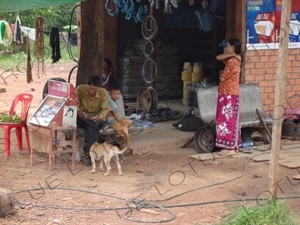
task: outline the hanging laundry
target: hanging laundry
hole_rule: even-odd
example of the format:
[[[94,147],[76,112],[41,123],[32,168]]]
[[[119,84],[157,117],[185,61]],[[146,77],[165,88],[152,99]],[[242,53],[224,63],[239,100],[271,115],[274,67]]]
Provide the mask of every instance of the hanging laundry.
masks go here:
[[[6,46],[11,44],[12,40],[12,33],[11,29],[9,25],[6,21],[2,20],[0,20],[0,44],[4,44]]]
[[[207,9],[201,9],[197,11],[195,11],[196,18],[198,19],[198,23],[199,29],[204,31],[205,32],[211,31],[213,25],[213,21],[212,17],[210,13]]]
[[[32,40],[35,41],[36,33],[36,32],[35,28],[25,27],[26,26],[21,26],[21,31]]]
[[[23,39],[21,33],[21,23],[20,18],[18,13],[16,16],[15,26],[14,41],[18,43],[23,43]]]
[[[59,31],[58,27],[52,27],[50,34],[50,45],[52,49],[52,63],[58,62],[61,57],[60,48]]]

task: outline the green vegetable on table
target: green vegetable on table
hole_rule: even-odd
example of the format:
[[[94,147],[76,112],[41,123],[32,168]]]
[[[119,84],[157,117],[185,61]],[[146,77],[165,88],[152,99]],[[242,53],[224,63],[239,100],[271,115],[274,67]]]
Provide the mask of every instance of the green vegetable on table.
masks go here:
[[[0,115],[0,122],[21,122],[23,121],[21,117],[17,115],[1,114]]]

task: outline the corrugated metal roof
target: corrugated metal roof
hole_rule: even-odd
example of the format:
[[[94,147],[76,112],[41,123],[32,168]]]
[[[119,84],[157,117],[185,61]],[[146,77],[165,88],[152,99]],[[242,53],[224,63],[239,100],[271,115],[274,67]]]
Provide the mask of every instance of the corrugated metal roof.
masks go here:
[[[70,3],[80,2],[78,1],[80,0],[0,0],[0,12],[13,12],[25,10],[40,8],[46,8],[50,6],[59,5]]]

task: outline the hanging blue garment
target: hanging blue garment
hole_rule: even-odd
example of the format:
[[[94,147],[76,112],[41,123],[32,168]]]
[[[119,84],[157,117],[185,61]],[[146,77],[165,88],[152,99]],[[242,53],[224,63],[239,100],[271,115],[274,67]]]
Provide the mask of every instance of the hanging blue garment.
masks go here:
[[[18,13],[16,17],[15,28],[14,41],[18,43],[23,43],[23,39],[21,33],[21,23]]]
[[[198,23],[199,29],[204,31],[205,32],[211,31],[213,24],[213,22],[211,14],[205,9],[203,10],[195,11],[195,14],[198,20]]]

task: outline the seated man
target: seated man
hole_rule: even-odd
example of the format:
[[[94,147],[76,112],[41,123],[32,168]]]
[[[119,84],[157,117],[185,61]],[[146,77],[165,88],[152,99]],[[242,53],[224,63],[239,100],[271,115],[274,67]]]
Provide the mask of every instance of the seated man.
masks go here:
[[[89,152],[91,147],[94,143],[98,141],[99,134],[99,130],[104,129],[109,125],[106,121],[106,117],[109,110],[108,99],[108,95],[107,91],[103,88],[101,88],[101,80],[99,76],[90,76],[88,79],[88,84],[78,86],[76,90],[78,104],[77,127],[85,129],[85,134],[87,146],[87,150],[89,154]],[[86,162],[86,166],[91,166],[91,159],[88,153],[88,159]]]

